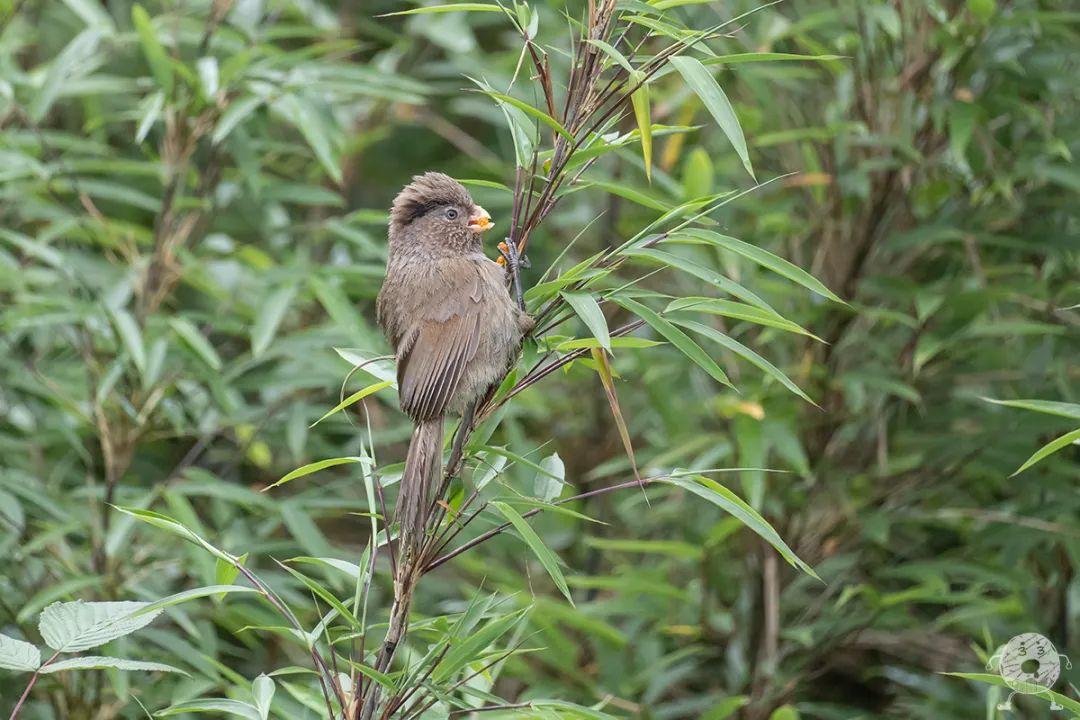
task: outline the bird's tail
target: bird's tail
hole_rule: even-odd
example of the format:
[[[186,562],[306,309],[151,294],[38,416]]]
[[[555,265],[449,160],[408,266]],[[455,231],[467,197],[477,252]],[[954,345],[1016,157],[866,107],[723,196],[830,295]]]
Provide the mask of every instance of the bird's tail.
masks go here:
[[[441,479],[442,466],[443,419],[439,418],[421,421],[415,426],[408,449],[397,502],[397,518],[399,522],[399,572],[412,572],[422,544],[431,504],[432,491]]]

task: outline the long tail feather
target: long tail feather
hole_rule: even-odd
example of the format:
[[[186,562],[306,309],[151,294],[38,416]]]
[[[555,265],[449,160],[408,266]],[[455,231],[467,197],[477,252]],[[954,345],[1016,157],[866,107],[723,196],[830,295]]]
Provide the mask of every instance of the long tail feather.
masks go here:
[[[431,504],[431,494],[438,483],[442,472],[443,421],[442,417],[432,420],[422,421],[415,426],[408,450],[397,503],[397,518],[399,522],[400,547],[398,568],[400,572],[412,572],[422,545]]]

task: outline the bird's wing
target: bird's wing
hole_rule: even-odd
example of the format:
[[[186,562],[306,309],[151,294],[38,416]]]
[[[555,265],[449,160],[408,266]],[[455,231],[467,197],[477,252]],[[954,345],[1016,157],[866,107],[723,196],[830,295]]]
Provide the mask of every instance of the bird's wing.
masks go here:
[[[399,347],[398,360],[399,397],[402,410],[415,420],[432,419],[445,414],[479,345],[483,319],[482,306],[483,293],[480,277],[474,266],[443,274],[445,286],[426,306],[406,332]]]

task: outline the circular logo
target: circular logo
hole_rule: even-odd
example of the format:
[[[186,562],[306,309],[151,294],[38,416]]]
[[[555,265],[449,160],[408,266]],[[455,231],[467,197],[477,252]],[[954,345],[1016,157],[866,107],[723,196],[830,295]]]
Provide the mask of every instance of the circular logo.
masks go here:
[[[1060,659],[1055,647],[1049,639],[1037,633],[1025,633],[1011,638],[1001,651],[999,671],[1008,686],[1015,691],[1022,694],[1037,694],[1051,688],[1058,680],[1061,669]]]

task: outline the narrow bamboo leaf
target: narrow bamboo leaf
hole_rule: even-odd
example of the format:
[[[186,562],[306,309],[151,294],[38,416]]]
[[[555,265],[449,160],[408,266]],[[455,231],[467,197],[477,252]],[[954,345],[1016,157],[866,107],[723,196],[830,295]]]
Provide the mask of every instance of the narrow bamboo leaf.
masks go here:
[[[1012,690],[1012,688],[1001,674],[980,673],[947,672],[943,672],[942,675],[980,682]],[[1063,709],[1067,710],[1076,715],[1080,715],[1080,702],[1049,689],[1040,688],[1036,696],[1046,701],[1057,703]]]
[[[224,698],[209,698],[178,703],[156,713],[156,716],[164,717],[176,715],[208,713],[219,713],[239,717],[245,720],[261,720],[261,716],[257,708],[248,703]]]
[[[432,679],[436,682],[444,682],[481,656],[485,650],[519,623],[524,618],[527,609],[493,619],[476,632],[450,648],[432,674]],[[525,528],[530,527],[522,519]],[[516,514],[511,508],[511,513]]]
[[[490,90],[483,90],[484,93],[497,100],[511,105],[528,115],[539,120],[546,125],[554,130],[559,134],[572,141],[574,136],[556,120],[549,115],[529,104],[514,97]]]
[[[277,98],[271,105],[272,109],[297,129],[314,152],[321,165],[338,186],[342,181],[342,173],[338,159],[335,154],[335,142],[331,135],[331,130],[318,110],[318,106],[307,99],[290,94],[286,94]]]
[[[591,180],[579,184],[576,189],[583,189],[589,187],[598,187],[609,193],[617,195],[640,205],[663,212],[668,212],[671,208],[669,203],[661,199],[654,197],[643,192],[622,184],[600,180]]]
[[[733,146],[747,172],[754,178],[754,174],[743,133],[737,117],[731,104],[718,83],[706,67],[697,59],[687,56],[675,56],[668,59],[699,98],[716,121]]]
[[[140,144],[144,141],[150,130],[160,117],[162,111],[164,107],[165,97],[164,92],[159,90],[146,98],[140,103],[138,112],[141,117],[136,131],[135,140],[135,144]]]
[[[249,96],[231,103],[220,118],[211,137],[213,144],[220,144],[240,123],[248,117],[264,102],[263,98],[256,96]]]
[[[652,140],[650,106],[650,96],[648,84],[643,82],[631,95],[631,102],[640,137],[643,161],[645,165],[647,178],[651,183],[652,155]],[[636,76],[644,77],[640,71],[632,74],[632,83],[640,82]]]
[[[216,351],[197,328],[186,318],[176,316],[168,318],[169,325],[197,356],[213,370],[221,370],[222,362]]]
[[[0,634],[0,669],[31,672],[37,669],[41,663],[40,650],[32,644]]]
[[[619,253],[628,257],[644,259],[680,270],[699,278],[720,290],[766,311],[775,313],[772,307],[756,294],[740,284],[705,266],[674,254],[652,248],[629,248]]]
[[[631,464],[634,476],[640,484],[641,480],[630,436],[620,406],[617,396],[611,369],[606,351],[599,348],[591,349],[591,354],[596,364],[601,381],[626,454]]]
[[[172,64],[154,29],[151,19],[146,10],[139,3],[132,6],[131,17],[142,47],[143,52],[158,86],[166,96],[171,94],[173,86],[173,77]]]
[[[309,475],[327,468],[345,464],[360,463],[371,463],[370,458],[359,456],[351,456],[347,457],[341,457],[322,460],[305,465],[290,472],[274,483],[262,489],[263,492],[301,477]]]
[[[983,400],[999,405],[1035,411],[1037,412],[1075,419],[1080,419],[1080,404],[1040,400],[1036,399],[1000,400],[984,397]]]
[[[115,309],[110,312],[118,335],[124,347],[140,375],[145,374],[147,363],[147,357],[141,331],[133,316],[124,309]]]
[[[395,383],[391,380],[385,380],[371,385],[370,385],[352,394],[309,426],[313,427],[334,414],[346,408],[370,395],[393,385]]]
[[[747,527],[772,545],[788,563],[820,581],[820,578],[811,567],[804,562],[792,551],[775,530],[761,515],[729,489],[704,476],[696,475],[688,477],[668,477],[663,481],[680,487],[713,503],[735,517]]]
[[[387,17],[403,15],[430,14],[437,13],[460,12],[502,12],[502,8],[497,5],[485,3],[453,3],[451,4],[420,7],[407,10],[383,14],[377,17]]]
[[[737,239],[714,232],[700,229],[687,229],[679,233],[703,240],[708,243],[736,253],[804,287],[821,296],[838,303],[847,304],[812,275],[786,260],[758,247]]]
[[[65,4],[89,26],[98,28],[110,34],[115,31],[115,24],[109,14],[97,0],[64,0]]]
[[[542,541],[531,527],[514,508],[503,502],[495,501],[491,504],[502,513],[505,518],[509,521],[536,556],[555,584],[572,606],[573,600],[556,556]]]
[[[263,353],[270,345],[273,340],[293,298],[296,290],[295,285],[289,284],[274,291],[268,296],[258,310],[251,331],[251,343],[252,353],[256,358]]]
[[[844,56],[824,54],[820,55],[810,55],[776,52],[748,52],[714,56],[703,59],[702,64],[707,66],[718,65],[727,65],[762,62],[789,61],[823,62],[843,60]]]
[[[664,312],[688,311],[703,312],[738,319],[803,335],[820,341],[822,340],[795,323],[774,312],[770,312],[753,306],[720,299],[699,297],[686,297],[673,300]]]
[[[116,669],[126,671],[155,672],[165,672],[176,673],[187,676],[187,672],[173,666],[159,663],[138,661],[121,658],[98,656],[83,656],[52,663],[41,669],[41,674],[49,674],[72,670]]]
[[[609,352],[611,351],[611,339],[606,319],[599,305],[591,293],[585,292],[571,292],[565,291],[560,294],[573,309],[603,348]]]
[[[1014,476],[1023,472],[1047,457],[1072,444],[1080,442],[1080,427],[1048,443],[1037,451],[1020,467],[1011,475]]]
[[[554,474],[552,471],[538,463],[534,462],[523,456],[514,453],[501,447],[483,446],[481,449],[486,452],[494,455],[504,457],[517,464],[525,466],[554,479],[560,479],[558,475]]]
[[[362,663],[358,663],[347,660],[350,666],[357,670],[361,674],[378,683],[385,688],[391,691],[396,690],[396,684],[390,676]]]
[[[29,110],[31,118],[36,122],[42,120],[57,99],[69,84],[97,66],[97,60],[100,56],[99,49],[103,35],[102,31],[95,27],[88,27],[72,39],[50,64],[41,87],[30,106]]]
[[[673,320],[676,324],[705,336],[730,350],[757,367],[778,381],[791,392],[799,397],[816,406],[818,405],[807,395],[785,374],[771,363],[746,346],[715,329],[698,322],[685,320]]]
[[[351,611],[328,590],[311,578],[285,564],[279,562],[277,564],[298,580],[316,595],[328,604],[358,632],[364,632],[364,625],[353,615]]]
[[[625,56],[617,49],[603,40],[591,38],[586,38],[584,41],[598,48],[603,52],[612,60],[625,69],[627,73],[632,74],[636,71]]]
[[[667,339],[684,354],[716,380],[725,386],[735,389],[726,374],[709,355],[688,336],[670,322],[648,307],[631,299],[615,297],[614,301],[626,309],[634,313]]]

